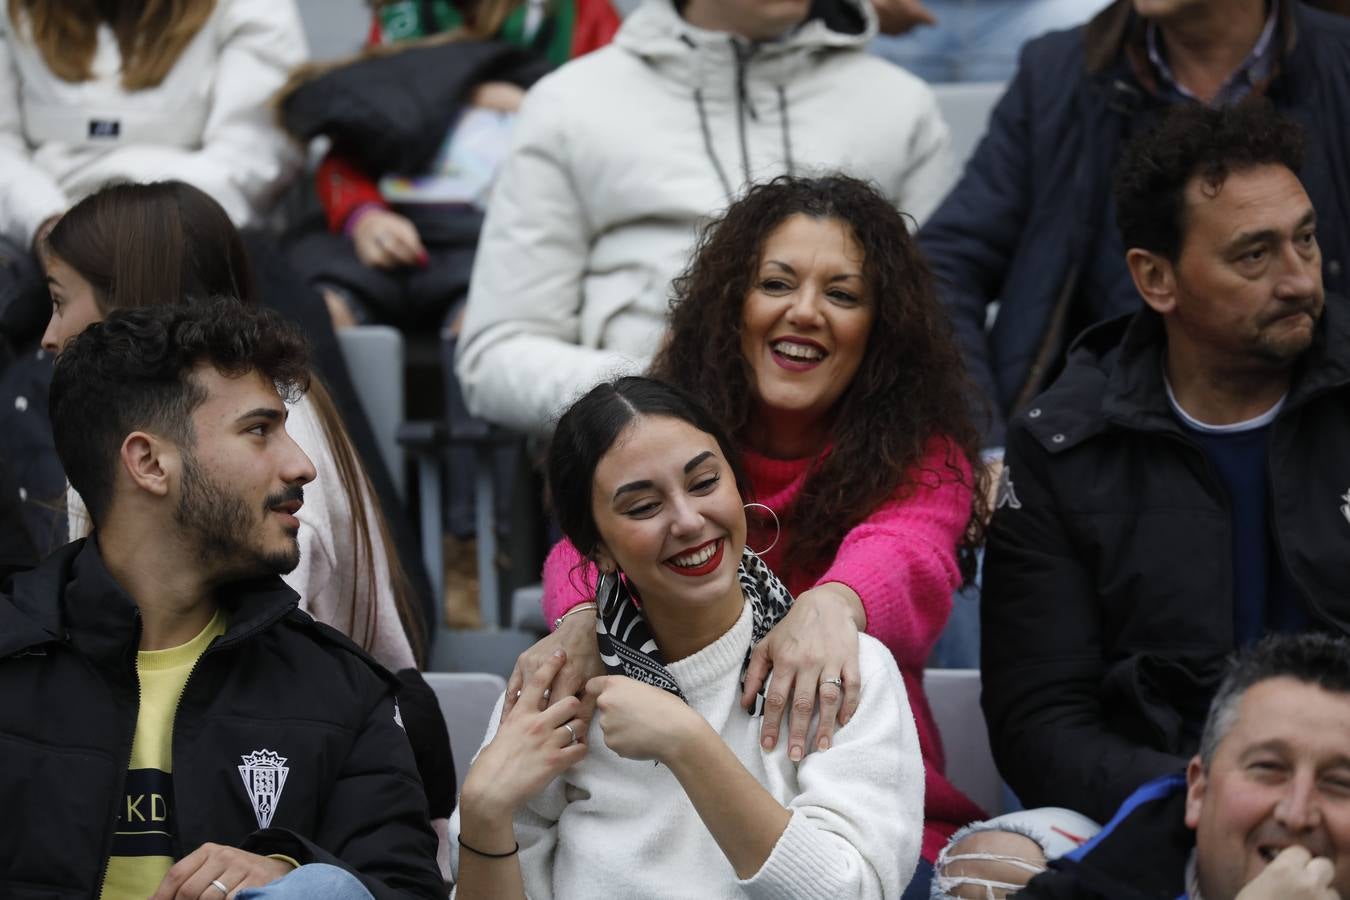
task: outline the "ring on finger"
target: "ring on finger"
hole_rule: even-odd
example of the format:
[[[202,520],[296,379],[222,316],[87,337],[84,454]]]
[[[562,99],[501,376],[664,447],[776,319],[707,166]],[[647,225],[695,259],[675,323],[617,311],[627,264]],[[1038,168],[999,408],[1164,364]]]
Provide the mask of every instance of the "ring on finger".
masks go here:
[[[546,701],[550,698],[551,694],[551,689],[545,688],[542,695],[543,699]]]
[[[573,727],[570,722],[562,724],[563,726],[568,732],[570,736],[570,740],[567,746],[570,746],[578,742],[578,737]]]
[[[842,690],[843,684],[843,678],[837,676],[832,678],[822,678],[819,683],[821,687],[828,684],[834,685]]]
[[[224,885],[219,879],[213,879],[210,883],[210,885],[220,891],[223,895],[228,896],[229,892],[229,888]]]

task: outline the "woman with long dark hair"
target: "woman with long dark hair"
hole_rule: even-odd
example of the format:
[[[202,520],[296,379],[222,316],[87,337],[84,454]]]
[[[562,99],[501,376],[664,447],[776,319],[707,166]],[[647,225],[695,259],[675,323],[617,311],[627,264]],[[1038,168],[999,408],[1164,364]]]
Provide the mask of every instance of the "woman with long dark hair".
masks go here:
[[[747,708],[738,701],[752,650],[791,607],[789,590],[746,545],[745,480],[731,438],[686,392],[660,382],[630,376],[592,389],[561,418],[547,457],[551,500],[564,532],[583,559],[602,573],[596,628],[605,675],[588,681],[585,702],[570,696],[549,707],[547,689],[564,658],[553,654],[524,684],[518,697],[508,691],[463,787],[457,812],[458,898],[603,897],[899,898],[915,867],[922,824],[922,763],[902,681],[889,651],[869,636],[858,641],[859,714],[838,730],[832,750],[795,761],[785,745],[765,749],[759,739],[760,697]]]
[[[952,590],[972,574],[986,505],[978,432],[970,417],[966,377],[947,322],[906,219],[872,186],[850,177],[782,178],[755,187],[703,231],[692,260],[675,284],[668,338],[650,374],[691,392],[733,436],[746,461],[753,500],[764,505],[751,530],[751,543],[798,597],[792,610],[754,651],[743,699],[747,702],[772,669],[763,738],[776,744],[781,716],[790,710],[788,741],[794,759],[829,746],[835,721],[848,722],[857,707],[857,633],[874,635],[893,652],[905,680],[927,765],[925,859],[930,863],[953,830],[981,813],[944,778],[941,743],[922,691],[922,670],[950,613]],[[545,565],[545,613],[559,631],[520,659],[512,689],[557,645],[565,648],[570,660],[551,696],[573,693],[585,677],[599,670],[587,616],[571,614],[593,604],[595,576],[577,568],[577,553],[563,543]]]

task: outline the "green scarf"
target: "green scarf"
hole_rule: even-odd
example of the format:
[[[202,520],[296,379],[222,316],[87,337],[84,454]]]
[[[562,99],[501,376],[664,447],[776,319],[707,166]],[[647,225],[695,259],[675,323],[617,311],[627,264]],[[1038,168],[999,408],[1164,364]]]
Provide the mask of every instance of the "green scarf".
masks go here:
[[[555,66],[565,63],[571,58],[572,37],[576,21],[575,0],[548,0],[543,20],[532,35],[525,35],[527,3],[520,2],[506,19],[496,37],[500,41],[528,50],[542,56]],[[465,26],[465,17],[455,0],[398,0],[380,6],[377,13],[381,30],[388,41],[396,43],[445,32]]]

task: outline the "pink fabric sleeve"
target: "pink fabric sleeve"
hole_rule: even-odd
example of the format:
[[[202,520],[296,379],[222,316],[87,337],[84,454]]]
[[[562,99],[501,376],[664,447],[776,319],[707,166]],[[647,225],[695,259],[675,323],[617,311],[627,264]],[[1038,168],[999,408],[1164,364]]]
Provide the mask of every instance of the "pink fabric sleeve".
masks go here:
[[[848,586],[860,596],[867,618],[867,632],[891,649],[901,669],[922,670],[949,617],[953,592],[961,580],[956,551],[969,519],[973,494],[971,468],[961,451],[944,439],[936,439],[919,465],[920,474],[910,496],[889,500],[846,534],[832,563],[816,583],[836,582]]]
[[[550,631],[553,630],[555,620],[564,613],[580,604],[594,600],[596,572],[594,564],[586,561],[570,542],[565,538],[552,548],[543,566],[543,589],[542,609]]]

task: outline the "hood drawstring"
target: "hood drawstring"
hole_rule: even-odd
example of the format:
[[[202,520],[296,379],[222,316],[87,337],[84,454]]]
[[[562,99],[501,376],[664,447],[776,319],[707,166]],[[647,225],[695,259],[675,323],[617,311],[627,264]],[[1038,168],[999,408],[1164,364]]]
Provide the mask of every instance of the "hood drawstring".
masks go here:
[[[736,63],[736,114],[742,166],[743,183],[750,183],[751,175],[745,119],[747,112],[753,121],[758,122],[758,115],[746,89],[745,62],[753,52],[753,47],[743,55],[739,44],[732,41]],[[722,185],[729,202],[734,202],[736,195],[715,150],[702,89],[695,88],[694,97],[706,153]],[[785,85],[779,83],[776,87],[780,117],[780,129],[786,170],[789,175],[795,174]]]

